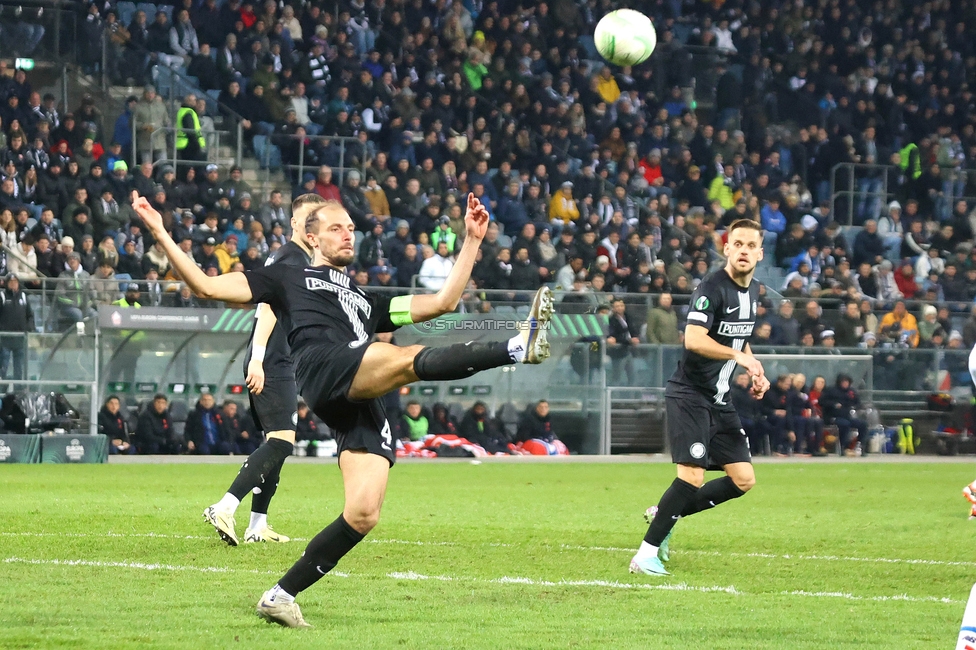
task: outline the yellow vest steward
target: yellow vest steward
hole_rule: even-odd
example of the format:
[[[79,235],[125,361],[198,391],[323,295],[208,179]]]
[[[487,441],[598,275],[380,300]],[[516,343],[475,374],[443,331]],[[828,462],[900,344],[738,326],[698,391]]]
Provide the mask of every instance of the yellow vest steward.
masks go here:
[[[186,148],[189,141],[189,137],[186,131],[182,128],[184,116],[189,113],[192,117],[194,131],[197,135],[199,146],[201,150],[206,147],[205,140],[200,131],[201,127],[198,115],[192,108],[182,107],[178,111],[176,117],[176,134],[175,141],[177,150],[182,150]]]

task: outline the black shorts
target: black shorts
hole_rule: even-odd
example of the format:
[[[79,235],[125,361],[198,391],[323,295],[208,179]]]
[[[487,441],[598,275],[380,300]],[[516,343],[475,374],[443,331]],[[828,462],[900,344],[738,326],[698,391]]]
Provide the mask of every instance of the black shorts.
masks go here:
[[[724,406],[715,404],[697,390],[669,382],[665,394],[667,427],[673,462],[701,467],[710,470],[717,470],[732,462],[752,462],[747,437],[736,412],[730,404]]]
[[[382,399],[372,399],[360,401],[350,400],[347,396],[368,344],[352,349],[346,344],[324,343],[303,346],[298,353],[292,353],[301,394],[312,410],[332,431],[337,442],[339,455],[344,450],[361,450],[386,458],[392,466],[395,462],[395,444]]]
[[[257,428],[266,434],[277,431],[295,431],[297,422],[297,406],[298,396],[297,387],[293,379],[281,378],[266,378],[263,390],[259,395],[249,392],[249,398],[252,418]]]

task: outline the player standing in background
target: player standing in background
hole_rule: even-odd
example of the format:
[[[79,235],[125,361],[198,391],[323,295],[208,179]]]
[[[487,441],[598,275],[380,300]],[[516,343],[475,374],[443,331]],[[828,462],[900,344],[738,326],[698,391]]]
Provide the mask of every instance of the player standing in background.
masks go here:
[[[963,495],[971,505],[970,515],[970,519],[976,519],[976,481],[974,481],[962,489]],[[973,384],[974,391],[976,391],[976,345],[970,352],[968,363],[969,370]]]
[[[351,282],[345,268],[355,260],[355,225],[340,203],[330,200],[306,218],[306,240],[314,250],[313,267],[278,266],[244,273],[234,272],[214,277],[207,276],[181,251],[164,228],[161,215],[142,197],[132,205],[192,291],[206,298],[238,303],[267,302],[289,319],[288,340],[301,393],[313,411],[336,433],[345,497],[343,513],[312,539],[297,562],[258,602],[257,613],[268,621],[291,627],[308,627],[294,598],[324,576],[377,525],[391,468],[395,461],[394,441],[382,398],[391,391],[419,380],[436,381],[463,379],[487,369],[518,363],[538,364],[549,357],[547,331],[552,314],[552,293],[546,286],[538,290],[521,331],[507,341],[483,343],[471,341],[440,348],[415,346],[401,347],[370,339],[377,332],[391,332],[403,325],[430,320],[455,310],[467,285],[490,219],[486,208],[469,193],[465,218],[466,237],[453,267],[438,293],[386,297],[365,292]]]
[[[763,256],[761,226],[755,221],[743,219],[730,224],[724,254],[728,261],[724,268],[706,276],[693,294],[685,332],[683,356],[668,383],[665,394],[668,432],[673,461],[677,464],[677,477],[656,505],[644,513],[650,527],[630,565],[630,572],[654,575],[669,575],[663,563],[669,559],[668,539],[677,520],[741,496],[756,484],[747,437],[729,397],[731,379],[737,365],[741,365],[752,379],[752,393],[758,400],[770,387],[761,364],[752,354],[748,342],[754,330],[760,285],[753,278],[757,263]],[[723,469],[727,475],[703,485],[705,470]]]
[[[228,545],[238,546],[234,515],[241,501],[248,492],[253,492],[250,522],[245,533],[244,542],[288,542],[289,538],[273,530],[267,521],[268,506],[277,489],[282,465],[292,453],[295,441],[298,397],[295,375],[287,339],[289,327],[286,314],[276,314],[270,306],[264,303],[256,305],[255,322],[245,357],[244,369],[252,416],[257,428],[265,432],[267,441],[247,458],[229,489],[220,501],[205,509],[203,515]],[[307,194],[297,197],[292,205],[292,239],[268,256],[265,266],[280,264],[305,268],[311,263],[312,251],[304,236],[306,216],[326,202],[316,194]]]

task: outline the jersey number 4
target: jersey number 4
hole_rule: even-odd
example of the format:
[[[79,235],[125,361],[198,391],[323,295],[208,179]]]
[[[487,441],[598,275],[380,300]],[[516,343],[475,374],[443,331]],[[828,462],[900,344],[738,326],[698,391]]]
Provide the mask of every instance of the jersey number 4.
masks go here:
[[[384,425],[380,433],[384,441],[381,446],[388,451],[392,451],[392,439],[391,428],[389,422],[385,418]]]

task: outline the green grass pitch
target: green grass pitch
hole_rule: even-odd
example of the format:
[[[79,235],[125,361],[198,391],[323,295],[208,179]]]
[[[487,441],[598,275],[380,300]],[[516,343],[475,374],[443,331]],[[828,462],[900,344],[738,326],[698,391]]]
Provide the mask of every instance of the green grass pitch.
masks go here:
[[[401,464],[393,470],[381,524],[338,568],[298,599],[312,630],[289,630],[268,625],[254,615],[255,601],[295,561],[306,542],[226,547],[200,517],[204,507],[217,500],[238,469],[233,465],[12,466],[0,468],[3,510],[0,519],[0,648],[643,648],[890,648],[952,648],[976,569],[973,540],[976,522],[968,522],[960,488],[974,478],[971,464],[847,464],[757,464],[758,486],[746,497],[680,522],[674,536],[670,579],[628,575],[628,560],[646,530],[641,516],[673,478],[671,464],[439,464]],[[270,519],[278,531],[307,540],[338,514],[342,504],[340,476],[334,465],[287,463]],[[239,536],[247,525],[248,499],[238,511]]]

